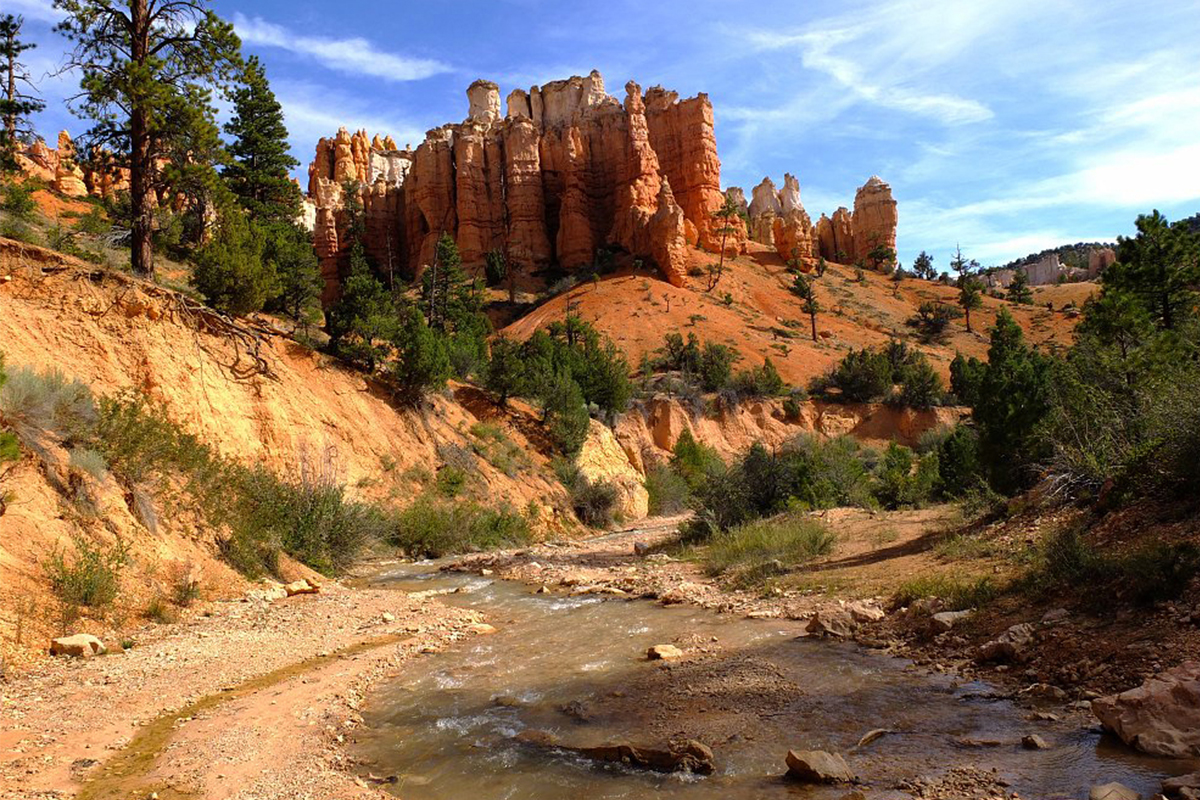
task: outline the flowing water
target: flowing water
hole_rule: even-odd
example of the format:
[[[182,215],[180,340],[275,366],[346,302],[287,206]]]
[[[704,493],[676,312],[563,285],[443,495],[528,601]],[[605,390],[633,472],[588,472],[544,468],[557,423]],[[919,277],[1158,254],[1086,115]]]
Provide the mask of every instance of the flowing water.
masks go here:
[[[710,798],[841,797],[846,790],[800,787],[780,779],[788,748],[840,751],[876,797],[907,797],[891,788],[899,781],[964,765],[993,770],[1025,798],[1086,797],[1090,785],[1117,780],[1151,797],[1164,774],[1190,772],[1196,765],[1143,758],[1081,723],[1029,721],[1030,710],[994,698],[987,685],[917,672],[906,662],[844,644],[798,639],[801,622],[746,619],[690,608],[591,596],[537,595],[521,584],[439,571],[433,565],[405,565],[378,576],[373,583],[409,590],[458,589],[438,600],[484,611],[499,630],[427,657],[395,680],[378,686],[367,701],[356,753],[375,775],[397,775],[393,790],[406,800],[584,799],[660,797],[705,800]],[[715,751],[717,770],[710,776],[650,773],[589,761],[568,752],[534,748],[513,738],[529,729],[550,732],[563,742],[585,746],[616,741],[653,746],[678,733],[705,741]],[[669,666],[644,660],[647,648],[682,636],[697,644],[718,643],[730,659]],[[1053,745],[1039,752],[1021,749],[1021,737],[1037,732]],[[860,737],[879,727],[896,731],[856,750]]]

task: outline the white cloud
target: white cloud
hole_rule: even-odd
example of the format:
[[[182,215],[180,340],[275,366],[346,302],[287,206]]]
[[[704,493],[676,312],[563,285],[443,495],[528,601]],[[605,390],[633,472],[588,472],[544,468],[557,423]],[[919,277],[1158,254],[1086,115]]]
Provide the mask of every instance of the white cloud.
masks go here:
[[[63,13],[53,8],[52,0],[6,0],[4,6],[3,13],[11,13],[18,16],[22,16],[29,20],[36,20],[55,24],[63,18]]]
[[[330,69],[354,75],[367,76],[394,82],[415,81],[451,71],[450,67],[439,61],[410,57],[379,50],[368,40],[361,38],[338,39],[301,35],[258,17],[247,17],[240,13],[234,13],[235,29],[243,41],[249,44],[283,49],[300,56],[311,57]]]
[[[283,108],[293,153],[301,163],[300,171],[306,169],[313,156],[317,141],[322,137],[332,136],[343,126],[352,131],[364,128],[370,134],[391,135],[401,147],[407,144],[415,146],[425,139],[425,128],[410,120],[379,113],[379,105],[364,101],[360,102],[344,98],[335,107],[331,107],[326,100],[328,93],[326,89],[310,84],[285,81],[277,81],[274,86],[277,98]]]

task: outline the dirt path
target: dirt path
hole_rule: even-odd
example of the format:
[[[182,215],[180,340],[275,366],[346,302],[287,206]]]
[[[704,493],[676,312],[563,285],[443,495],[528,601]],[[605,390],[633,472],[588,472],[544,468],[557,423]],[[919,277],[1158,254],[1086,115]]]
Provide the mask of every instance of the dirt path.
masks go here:
[[[360,696],[370,683],[419,655],[471,634],[479,615],[393,590],[352,589],[331,585],[321,594],[268,601],[255,600],[214,603],[209,616],[178,624],[148,628],[129,651],[82,660],[54,659],[35,672],[0,686],[0,799],[9,800],[73,796],[95,800],[157,797],[220,800],[227,798],[377,798],[381,792],[353,773],[337,745],[354,735]]]

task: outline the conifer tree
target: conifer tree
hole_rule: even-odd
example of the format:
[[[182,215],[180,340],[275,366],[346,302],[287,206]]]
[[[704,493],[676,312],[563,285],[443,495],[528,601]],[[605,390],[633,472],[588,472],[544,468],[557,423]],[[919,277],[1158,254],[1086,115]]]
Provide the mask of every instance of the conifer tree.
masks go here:
[[[1012,281],[1007,290],[1007,299],[1012,302],[1018,304],[1029,305],[1033,303],[1033,293],[1029,285],[1027,273],[1022,269],[1018,269],[1015,273]]]
[[[1150,215],[1138,215],[1136,222],[1138,234],[1132,238],[1120,237],[1118,241],[1118,260],[1104,272],[1103,282],[1106,290],[1110,288],[1126,292],[1137,298],[1160,327],[1167,330],[1177,330],[1188,316],[1193,316],[1200,293],[1200,236],[1184,221],[1173,225],[1155,209]]]
[[[164,122],[167,110],[206,95],[211,87],[226,85],[240,64],[240,43],[231,26],[210,10],[204,0],[55,0],[54,5],[65,17],[55,28],[75,44],[65,66],[81,71],[80,92],[71,102],[73,112],[96,123],[82,139],[91,149],[108,149],[130,168],[130,202],[132,210],[131,263],[136,274],[153,277],[154,267],[153,243],[155,192],[161,182],[157,164],[165,155],[165,143],[179,132]]]
[[[0,18],[0,78],[3,82],[0,92],[0,120],[3,124],[3,131],[0,140],[0,171],[16,168],[15,156],[20,138],[32,133],[27,117],[44,109],[45,105],[39,98],[21,89],[23,85],[32,90],[33,86],[30,76],[19,56],[24,52],[37,46],[20,38],[24,20],[19,16],[8,14]]]
[[[490,358],[484,376],[484,385],[487,390],[496,396],[496,402],[502,407],[506,406],[508,398],[520,391],[524,380],[524,363],[522,357],[520,344],[504,336],[500,336],[491,343]]]
[[[251,56],[246,63],[237,86],[232,93],[234,114],[224,127],[224,132],[233,139],[228,148],[232,160],[222,173],[230,187],[254,219],[292,222],[299,213],[300,197],[299,189],[289,177],[289,172],[300,163],[290,155],[287,130],[282,109],[270,87],[264,69],[256,56]]]

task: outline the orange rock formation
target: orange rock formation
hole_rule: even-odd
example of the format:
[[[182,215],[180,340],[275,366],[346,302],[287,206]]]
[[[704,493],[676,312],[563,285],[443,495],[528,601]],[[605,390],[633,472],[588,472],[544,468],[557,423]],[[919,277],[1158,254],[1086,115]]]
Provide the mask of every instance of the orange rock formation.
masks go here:
[[[488,81],[477,81],[468,88],[468,119],[430,131],[415,151],[397,151],[394,142],[343,131],[318,143],[309,178],[310,212],[326,285],[325,301],[333,300],[346,265],[348,219],[342,183],[357,180],[367,220],[366,249],[385,274],[415,278],[432,259],[437,239],[445,232],[455,237],[466,267],[481,267],[489,251],[502,250],[513,268],[527,272],[554,264],[570,270],[593,263],[598,248],[614,247],[655,264],[675,286],[686,282],[687,245],[698,245],[713,252],[720,247],[719,222],[713,215],[723,202],[711,104],[706,94],[680,101],[676,93],[655,86],[643,94],[637,83],[627,83],[624,103],[607,93],[599,72],[508,94],[506,116],[501,119],[499,87]],[[725,246],[732,255],[744,251],[746,238],[739,219]]]

